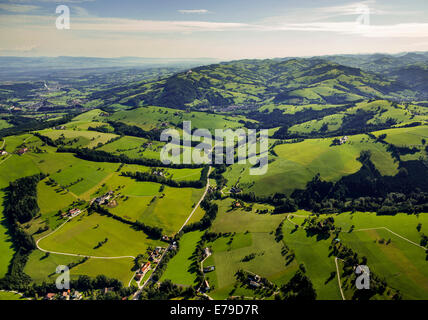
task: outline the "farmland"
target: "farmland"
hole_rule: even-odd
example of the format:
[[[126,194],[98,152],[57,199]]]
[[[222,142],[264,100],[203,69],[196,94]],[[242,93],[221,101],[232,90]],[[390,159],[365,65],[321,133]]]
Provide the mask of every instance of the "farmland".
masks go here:
[[[354,300],[359,298],[425,300],[428,296],[427,239],[428,217],[428,155],[427,94],[423,83],[415,84],[397,73],[392,76],[371,71],[362,57],[351,57],[359,67],[343,65],[329,57],[261,60],[244,60],[163,71],[150,71],[151,78],[145,78],[143,70],[111,71],[104,76],[97,74],[54,82],[18,83],[0,94],[3,109],[0,119],[0,174],[0,289],[15,290],[40,298],[53,290],[58,265],[69,266],[72,281],[83,287],[84,299],[276,299]],[[168,141],[161,141],[162,131],[171,129],[183,134],[183,121],[191,121],[191,130],[206,129],[212,133],[217,129],[268,130],[268,151],[258,150],[240,163],[236,162],[243,137],[229,143],[231,158],[222,153],[220,138],[215,140],[216,163],[183,162],[185,153],[196,149],[197,137],[188,146],[174,146],[180,150],[178,157],[164,148]],[[356,267],[365,263],[373,274],[373,288],[364,296],[355,287]],[[252,175],[251,171],[260,165],[251,161],[262,154],[268,156],[267,173]],[[16,295],[0,291],[0,299],[15,299]],[[159,161],[166,155],[173,157],[172,165]],[[262,145],[262,133],[256,131],[257,146]],[[393,59],[409,61],[401,56]]]

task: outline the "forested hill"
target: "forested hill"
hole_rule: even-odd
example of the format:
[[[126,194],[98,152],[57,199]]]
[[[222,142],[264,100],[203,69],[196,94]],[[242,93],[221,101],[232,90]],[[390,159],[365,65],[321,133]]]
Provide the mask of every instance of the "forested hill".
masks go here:
[[[223,107],[235,105],[246,106],[260,106],[267,103],[300,105],[313,103],[320,104],[341,104],[370,99],[386,99],[400,101],[410,99],[424,95],[402,82],[388,77],[323,59],[318,58],[277,60],[242,60],[194,68],[160,80],[133,86],[120,87],[109,90],[98,92],[96,98],[101,98],[110,102],[117,102],[133,106],[156,105],[177,108],[193,108]]]

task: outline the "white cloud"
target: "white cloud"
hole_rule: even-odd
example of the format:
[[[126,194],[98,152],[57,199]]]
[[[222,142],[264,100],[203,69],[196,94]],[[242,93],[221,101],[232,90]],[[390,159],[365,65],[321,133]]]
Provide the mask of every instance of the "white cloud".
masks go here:
[[[30,5],[22,5],[14,4],[0,3],[0,9],[3,10],[14,13],[26,13],[35,10],[39,8],[38,6]]]
[[[182,9],[180,10],[176,10],[180,13],[185,14],[205,14],[209,13],[209,11],[205,9],[191,9],[185,10],[187,9]]]
[[[71,31],[90,32],[92,36],[97,37],[107,32],[122,33],[136,33],[140,34],[149,33],[163,33],[167,34],[182,33],[205,32],[219,32],[230,31],[251,32],[255,31],[264,32],[286,32],[290,31],[309,32],[321,32],[354,35],[371,38],[428,38],[428,23],[407,23],[376,25],[367,25],[359,24],[355,21],[337,22],[268,23],[252,24],[227,22],[187,21],[145,20],[113,18],[107,18],[84,16],[88,13],[84,10],[76,17],[71,16]],[[0,26],[9,28],[20,27],[24,27],[34,29],[46,30],[54,28],[55,16],[26,15],[21,14],[19,15],[0,15]]]

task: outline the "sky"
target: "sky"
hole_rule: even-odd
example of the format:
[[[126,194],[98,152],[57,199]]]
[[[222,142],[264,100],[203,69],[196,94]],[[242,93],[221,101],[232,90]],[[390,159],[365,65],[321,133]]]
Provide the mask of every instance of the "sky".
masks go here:
[[[415,51],[428,51],[428,0],[371,0],[365,1],[325,0],[132,0],[37,0],[0,0],[0,56],[64,56],[121,57],[126,56],[160,58],[214,58],[224,60],[251,58],[264,58],[361,53],[393,53]],[[66,6],[70,11],[69,29],[57,28],[57,21],[64,26],[63,11],[55,12],[59,5]]]

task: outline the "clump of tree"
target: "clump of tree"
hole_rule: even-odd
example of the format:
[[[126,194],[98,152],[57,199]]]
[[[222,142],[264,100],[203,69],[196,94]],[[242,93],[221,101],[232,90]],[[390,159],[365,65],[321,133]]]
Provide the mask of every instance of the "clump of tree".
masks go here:
[[[286,285],[281,286],[279,293],[274,298],[278,300],[295,301],[311,301],[316,300],[317,294],[310,279],[305,273],[304,267],[299,269]]]
[[[183,288],[173,284],[171,280],[166,280],[157,285],[155,284],[144,289],[140,297],[143,300],[169,300],[175,298],[182,297],[185,299],[189,299],[195,296],[196,292],[193,287]]]

